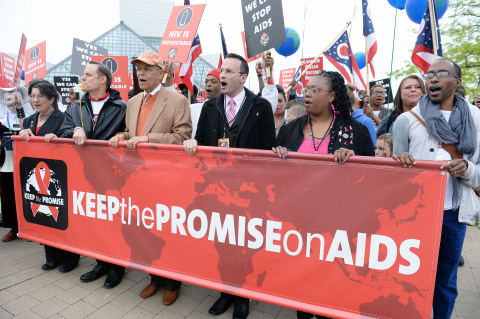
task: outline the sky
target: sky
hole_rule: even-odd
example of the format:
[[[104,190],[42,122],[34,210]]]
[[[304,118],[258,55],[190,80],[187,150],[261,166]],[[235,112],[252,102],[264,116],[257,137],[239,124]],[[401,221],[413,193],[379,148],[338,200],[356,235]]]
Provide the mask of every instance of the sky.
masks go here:
[[[47,40],[47,62],[56,64],[71,54],[73,37],[88,41],[93,40],[119,23],[119,5],[117,0],[85,0],[81,1],[61,0],[0,0],[0,52],[4,52],[17,54],[22,32],[27,36],[27,49],[44,40]],[[293,56],[284,57],[273,51],[275,62],[274,71],[275,81],[278,81],[279,70],[298,67],[301,58],[315,57],[332,41],[345,26],[348,21],[352,21],[350,31],[350,41],[354,53],[365,50],[365,39],[362,33],[363,26],[361,0],[282,0],[285,25],[297,31],[301,37],[301,46]],[[375,68],[377,80],[388,77],[391,66],[395,19],[396,23],[393,59],[393,70],[403,67],[405,60],[410,60],[411,52],[416,40],[416,32],[419,26],[409,20],[404,9],[396,11],[386,0],[370,0],[371,14],[377,37],[378,45]],[[204,54],[212,54],[221,52],[219,30],[219,23],[222,23],[228,50],[243,55],[241,35],[243,28],[243,20],[240,0],[191,0],[191,4],[207,4],[198,30]],[[246,85],[253,89],[257,88],[256,77],[252,69]],[[335,70],[331,64],[324,60],[324,69]],[[183,0],[175,0],[175,5],[183,5]],[[362,69],[363,76],[366,81],[365,69]],[[254,63],[249,66],[254,69]]]

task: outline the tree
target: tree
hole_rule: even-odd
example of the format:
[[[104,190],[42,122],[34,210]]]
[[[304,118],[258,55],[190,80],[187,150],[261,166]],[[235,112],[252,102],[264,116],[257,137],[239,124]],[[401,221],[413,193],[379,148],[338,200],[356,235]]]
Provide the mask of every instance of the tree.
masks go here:
[[[463,84],[469,96],[473,97],[480,93],[480,8],[478,0],[450,0],[449,9],[450,15],[439,20],[442,41],[443,57],[451,60],[457,63],[462,70],[462,76]],[[422,72],[409,60],[405,62],[405,67],[394,71],[392,75],[396,78],[399,78],[409,74]]]

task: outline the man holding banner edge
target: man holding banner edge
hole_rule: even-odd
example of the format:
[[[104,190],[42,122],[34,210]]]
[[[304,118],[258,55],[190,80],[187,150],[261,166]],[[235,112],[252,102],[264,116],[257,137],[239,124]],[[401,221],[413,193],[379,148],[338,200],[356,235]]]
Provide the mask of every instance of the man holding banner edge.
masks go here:
[[[399,116],[393,126],[394,152],[394,158],[405,167],[412,167],[415,163],[415,158],[448,162],[440,168],[448,171],[448,176],[445,197],[443,223],[433,301],[434,318],[451,318],[457,295],[457,271],[466,231],[466,223],[475,212],[480,208],[478,200],[472,188],[480,185],[480,158],[479,154],[480,128],[480,111],[455,94],[455,90],[462,84],[461,71],[458,65],[448,59],[439,59],[432,63],[428,71],[424,76],[426,81],[427,95],[421,97],[418,104],[409,112],[405,112]]]
[[[195,139],[185,141],[183,145],[187,153],[191,156],[195,155],[198,145],[226,147],[234,147],[258,149],[270,149],[275,143],[275,129],[272,108],[268,101],[252,93],[244,87],[249,71],[248,64],[244,58],[231,52],[226,57],[220,70],[221,94],[215,99],[208,100],[204,105],[199,120]],[[249,299],[222,292],[220,297],[209,310],[210,315],[219,315],[227,311],[232,302],[236,302],[232,319],[246,319],[249,313]]]

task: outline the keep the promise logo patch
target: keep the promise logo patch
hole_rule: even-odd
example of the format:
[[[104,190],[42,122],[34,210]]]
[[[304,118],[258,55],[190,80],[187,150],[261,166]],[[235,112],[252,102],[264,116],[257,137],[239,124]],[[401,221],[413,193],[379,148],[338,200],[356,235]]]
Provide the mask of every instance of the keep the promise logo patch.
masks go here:
[[[64,161],[25,157],[20,160],[21,184],[22,189],[23,211],[25,220],[29,222],[65,231],[68,227],[68,212],[67,167]]]

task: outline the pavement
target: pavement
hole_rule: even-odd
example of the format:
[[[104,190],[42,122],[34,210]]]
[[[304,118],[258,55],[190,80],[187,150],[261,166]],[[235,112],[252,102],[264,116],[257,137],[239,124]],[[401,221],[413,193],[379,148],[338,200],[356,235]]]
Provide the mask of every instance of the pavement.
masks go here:
[[[9,318],[26,318],[30,319],[43,318],[59,319],[64,318],[89,318],[94,319],[109,318],[151,318],[174,319],[231,319],[233,312],[233,306],[225,313],[220,316],[214,317],[208,314],[208,310],[219,296],[219,292],[193,285],[183,284],[180,291],[180,296],[173,305],[165,306],[162,303],[163,290],[161,289],[152,297],[144,299],[139,296],[142,289],[149,283],[150,277],[144,272],[128,269],[122,281],[117,287],[108,290],[103,287],[104,277],[90,283],[82,283],[78,277],[94,268],[95,260],[87,257],[82,257],[77,268],[67,274],[61,274],[58,270],[44,271],[40,268],[45,261],[44,249],[39,243],[18,239],[8,243],[0,242],[0,319]],[[463,252],[466,265],[459,267],[458,280],[459,292],[452,319],[480,318],[480,229],[476,226],[468,226]],[[249,319],[295,319],[297,314],[294,310],[262,302],[251,301]],[[0,227],[0,239],[10,230]]]

